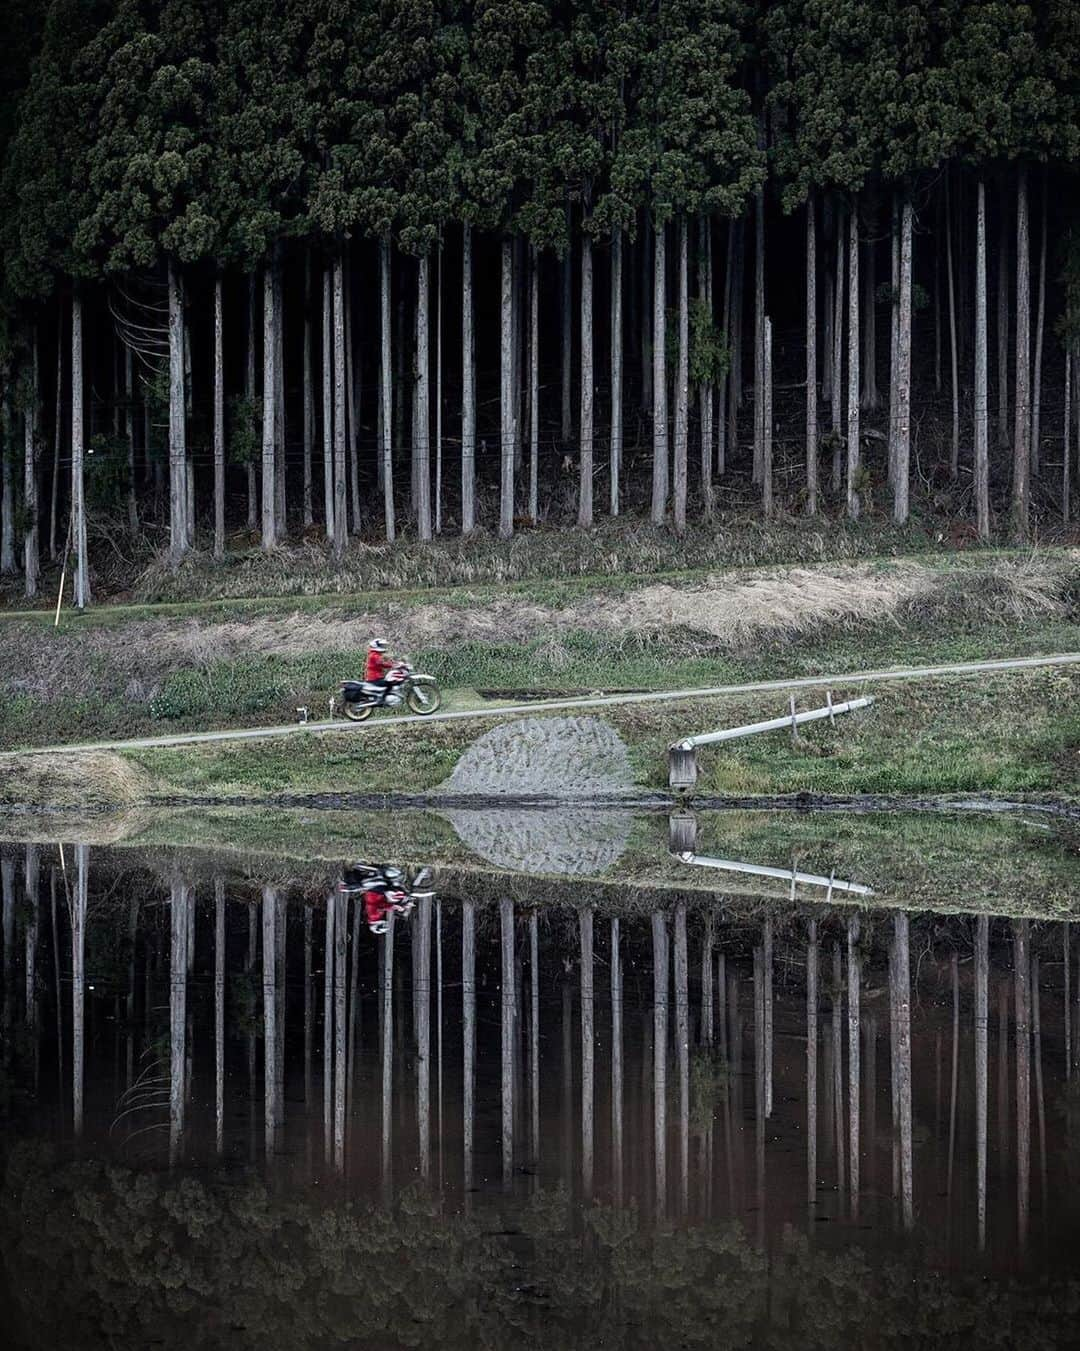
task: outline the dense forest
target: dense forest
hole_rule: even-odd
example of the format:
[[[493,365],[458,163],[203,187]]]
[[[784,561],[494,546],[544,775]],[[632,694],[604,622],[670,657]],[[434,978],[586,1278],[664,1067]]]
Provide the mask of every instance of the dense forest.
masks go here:
[[[1074,171],[1080,151],[1080,0],[435,0],[20,0],[9,5],[0,70],[0,391],[3,434],[0,567],[36,595],[44,561],[75,555],[76,604],[91,600],[90,550],[123,530],[158,541],[176,566],[194,549],[321,536],[339,561],[351,541],[496,530],[502,539],[535,522],[589,528],[601,514],[638,514],[680,533],[689,520],[735,511],[857,517],[939,511],[981,539],[1068,523],[1075,476],[1080,278]]]

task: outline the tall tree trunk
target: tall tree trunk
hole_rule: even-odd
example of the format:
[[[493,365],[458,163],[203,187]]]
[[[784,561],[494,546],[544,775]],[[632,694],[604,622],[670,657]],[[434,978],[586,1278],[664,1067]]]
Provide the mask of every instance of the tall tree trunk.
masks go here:
[[[823,307],[822,400],[832,406],[835,397],[833,361],[834,344],[833,337],[833,328],[835,308],[835,278],[828,261],[834,226],[834,208],[831,196],[827,192],[823,196],[823,251],[826,256]]]
[[[472,228],[467,222],[463,227],[462,266],[462,449],[461,453],[462,535],[472,534],[476,524],[475,477],[476,428],[475,346],[474,331],[473,285]]]
[[[63,365],[64,337],[63,300],[58,303],[57,321],[56,362],[52,477],[50,491],[49,539],[49,556],[51,561],[56,562],[58,557],[58,519],[60,468],[60,449],[63,427]]]
[[[1072,386],[1072,355],[1071,348],[1067,348],[1065,358],[1065,378],[1064,401],[1063,437],[1062,495],[1062,509],[1063,525],[1068,526],[1070,522],[1071,488],[1071,408]],[[1066,1013],[1067,1018],[1071,1018],[1071,1012]],[[1069,1068],[1071,1074],[1071,1064]]]
[[[988,440],[989,434],[988,376],[987,261],[985,182],[980,177],[977,188],[977,227],[975,305],[975,381],[974,404],[974,481],[978,535],[981,540],[988,540],[990,535]]]
[[[593,521],[594,383],[593,366],[593,260],[591,237],[583,230],[581,238],[580,266],[581,270],[580,320],[581,328],[580,446],[579,457],[579,496],[578,525],[583,528],[591,528]]]
[[[500,539],[509,539],[513,533],[514,487],[514,430],[512,325],[513,313],[513,243],[508,235],[501,242],[501,313],[500,380],[501,436],[500,445],[500,513],[498,534]]]
[[[15,477],[13,453],[14,431],[12,425],[13,415],[11,398],[8,390],[0,390],[0,574],[13,575],[17,570],[15,540]]]
[[[572,249],[571,212],[569,204],[566,209],[566,251],[560,260],[561,285],[561,437],[564,444],[569,444],[573,437],[572,402],[572,329],[573,325],[572,308]]]
[[[912,340],[913,210],[910,198],[905,198],[902,209],[897,390],[898,398],[896,475],[894,485],[894,519],[897,524],[906,524],[909,513],[911,376]]]
[[[24,411],[24,508],[26,524],[24,542],[24,561],[25,593],[30,599],[36,595],[40,576],[40,545],[38,487],[39,370],[38,328],[36,322],[31,325],[31,349],[30,382],[27,406]]]
[[[268,261],[263,268],[263,383],[262,468],[262,547],[268,551],[277,545],[276,488],[276,442],[275,435],[277,415],[276,385],[277,381],[277,338],[276,292],[273,263]]]
[[[1031,440],[1030,377],[1030,269],[1027,165],[1019,164],[1017,171],[1017,213],[1015,405],[1013,503],[1014,530],[1022,540],[1028,537],[1030,525],[1030,462]]]
[[[188,551],[187,494],[187,468],[184,369],[184,326],[180,275],[175,260],[169,259],[168,270],[169,341],[169,485],[170,507],[170,561],[175,567]]]
[[[816,202],[812,192],[808,195],[806,213],[806,446],[807,514],[814,517],[817,513],[818,479],[817,333],[817,290]]]
[[[1042,180],[1038,293],[1033,381],[1031,427],[1031,473],[1038,480],[1041,468],[1040,431],[1042,374],[1046,300],[1047,232],[1047,188],[1046,169],[1044,165]]]
[[[866,204],[866,220],[867,240],[864,248],[862,337],[863,343],[861,367],[862,383],[861,403],[864,410],[876,412],[881,402],[877,384],[876,359],[876,246],[877,216],[876,205],[871,201]]]
[[[442,534],[443,467],[443,433],[442,429],[443,409],[442,383],[443,379],[443,327],[442,314],[443,302],[442,263],[442,242],[440,238],[437,255],[436,295],[435,420],[435,477],[434,528],[436,536]]]
[[[678,351],[675,385],[674,432],[674,529],[680,534],[685,530],[687,507],[688,476],[687,469],[689,394],[688,245],[687,215],[681,212],[678,223]]]
[[[729,444],[733,444],[733,430],[729,425],[730,411],[733,405],[732,386],[732,308],[737,230],[737,221],[729,218],[726,249],[722,320],[722,336],[724,347],[724,366],[720,377],[717,419],[716,475],[721,478],[725,473]]]
[[[653,374],[654,364],[652,338],[652,318],[654,311],[653,293],[655,281],[653,229],[651,213],[646,209],[644,213],[640,258],[641,304],[640,308],[641,324],[640,349],[641,360],[642,414],[648,417],[653,411]]]
[[[706,519],[711,519],[713,510],[712,472],[713,458],[713,424],[714,404],[712,380],[705,380],[699,384],[700,458],[703,512]],[[710,326],[714,319],[712,227],[710,218],[702,214],[698,224],[698,246],[699,266],[698,291],[700,303]]]
[[[611,285],[610,308],[611,382],[610,481],[610,513],[615,518],[620,512],[621,470],[623,447],[623,355],[624,341],[622,328],[623,280],[623,234],[620,226],[613,226],[611,241]]]
[[[417,280],[416,332],[416,416],[413,432],[413,452],[415,461],[416,509],[418,536],[423,543],[432,539],[430,459],[430,256],[426,252],[418,259]]]
[[[313,454],[315,435],[315,414],[313,380],[312,291],[312,261],[310,248],[305,253],[304,288],[303,345],[303,473],[302,519],[305,530],[313,525]]]
[[[396,539],[393,462],[393,399],[391,277],[390,239],[384,235],[379,243],[380,277],[380,385],[381,414],[380,423],[382,442],[381,448],[385,530],[388,543]]]
[[[956,300],[955,276],[953,250],[953,218],[949,174],[946,170],[945,189],[945,218],[947,285],[948,299],[951,372],[952,432],[950,464],[951,478],[955,481],[959,474],[959,395]]]
[[[125,432],[127,451],[128,484],[127,507],[129,533],[134,536],[138,533],[139,524],[136,481],[135,406],[133,359],[132,349],[125,344],[124,349]]]
[[[216,275],[214,285],[214,364],[213,387],[213,443],[214,465],[214,536],[213,555],[219,562],[224,558],[225,548],[225,445],[224,422],[224,362],[223,339],[223,282],[221,276]]]
[[[755,485],[762,484],[764,447],[764,332],[765,310],[764,257],[765,238],[764,227],[764,188],[758,188],[755,198],[755,283],[754,306],[754,432],[752,480]]]
[[[860,513],[859,485],[860,469],[859,350],[859,226],[858,201],[856,197],[849,212],[848,275],[848,392],[847,415],[847,513],[850,519],[857,519]]]
[[[333,543],[336,533],[334,494],[333,332],[333,271],[331,266],[324,264],[322,274],[322,334],[321,357],[324,518],[327,541]]]
[[[1009,446],[1009,376],[1010,266],[1009,196],[1007,183],[1003,181],[1000,190],[1000,216],[997,258],[998,266],[997,325],[998,355],[998,447],[1003,450]]]
[[[252,272],[248,277],[248,316],[245,379],[245,393],[253,418],[255,411],[256,389],[256,365],[255,342],[257,318],[257,278]],[[256,462],[252,456],[247,463],[247,479],[248,501],[247,522],[248,530],[254,532],[258,527],[258,491]],[[147,447],[147,456],[149,461],[149,447]]]
[[[895,488],[898,442],[898,414],[899,406],[898,383],[899,368],[900,256],[901,216],[899,196],[894,193],[892,205],[891,248],[890,362],[889,419],[888,442],[888,481],[890,488]]]
[[[832,396],[831,415],[833,443],[831,486],[834,493],[839,494],[842,486],[843,435],[845,403],[843,377],[843,326],[846,267],[846,240],[843,208],[838,204],[836,208],[836,266],[833,286],[832,359]]]
[[[935,338],[934,364],[935,374],[935,392],[940,394],[942,385],[942,372],[941,351],[942,345],[940,265],[941,251],[939,237],[935,239],[934,258],[934,304]],[[944,216],[946,232],[948,228],[947,211]],[[946,196],[948,189],[948,172],[946,168]]]
[[[343,298],[344,312],[347,444],[348,450],[348,483],[347,496],[349,500],[348,517],[353,535],[358,535],[360,527],[360,512],[358,458],[359,395],[357,374],[356,347],[354,342],[352,269],[348,260],[343,263]]]
[[[745,220],[740,220],[738,224],[732,314],[732,381],[729,399],[729,428],[728,449],[729,457],[737,453],[737,416],[743,405],[743,331],[745,312],[745,297],[746,239]]]
[[[654,250],[652,351],[653,359],[653,454],[651,520],[656,525],[662,524],[666,514],[669,484],[666,352],[666,224],[662,221],[656,223]]]
[[[285,317],[282,266],[279,258],[275,256],[273,270],[275,309],[275,510],[277,534],[283,540],[287,534],[286,465],[287,434],[286,419],[286,384],[284,354],[284,339]]]
[[[183,383],[184,397],[183,404],[186,423],[190,423],[193,416],[193,386],[190,329],[187,316],[186,288],[182,277],[180,283],[181,318],[183,333]],[[185,483],[186,504],[185,512],[187,544],[189,549],[195,545],[195,489],[194,456],[190,446],[186,444]]]
[[[773,390],[772,385],[772,335],[771,320],[766,315],[763,328],[762,377],[762,502],[763,514],[767,520],[773,517],[773,438],[772,415]]]
[[[333,359],[334,381],[334,556],[340,562],[344,555],[348,531],[347,515],[346,458],[346,405],[344,268],[341,251],[335,254],[333,269]]]
[[[530,447],[528,509],[530,521],[535,524],[538,518],[539,409],[539,259],[535,246],[530,246],[529,257],[529,381]]]

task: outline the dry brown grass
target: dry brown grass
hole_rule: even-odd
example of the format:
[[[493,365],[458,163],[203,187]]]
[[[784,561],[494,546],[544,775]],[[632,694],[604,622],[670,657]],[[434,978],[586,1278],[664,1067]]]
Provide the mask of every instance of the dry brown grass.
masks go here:
[[[130,805],[145,801],[149,796],[152,785],[149,776],[137,765],[116,754],[88,752],[77,755],[42,754],[0,757],[0,807],[29,802],[42,809],[70,809],[95,810]]]
[[[288,659],[361,650],[373,634],[385,634],[397,650],[413,652],[465,643],[502,644],[542,641],[554,662],[571,632],[607,635],[616,646],[622,640],[661,640],[677,632],[680,651],[738,652],[754,646],[920,622],[1002,625],[1068,617],[1075,605],[1072,593],[1080,576],[1080,552],[1069,555],[973,559],[960,567],[908,561],[759,569],[712,576],[685,587],[663,582],[623,591],[600,590],[560,607],[521,597],[474,597],[470,603],[410,604],[392,600],[349,616],[339,611],[257,611],[242,617],[141,618],[125,624],[55,632],[31,624],[9,623],[0,653],[0,680],[9,694],[25,693],[40,699],[91,698],[104,693],[143,705],[170,672],[185,667],[208,671],[218,663],[271,657]]]

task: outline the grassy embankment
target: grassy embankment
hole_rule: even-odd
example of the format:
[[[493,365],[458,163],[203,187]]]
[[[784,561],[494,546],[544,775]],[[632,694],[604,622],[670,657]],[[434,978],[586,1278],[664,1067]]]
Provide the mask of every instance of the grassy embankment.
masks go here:
[[[1031,554],[979,553],[843,564],[464,586],[446,590],[106,609],[68,620],[55,632],[45,616],[7,618],[0,627],[0,749],[292,721],[300,704],[322,717],[341,677],[358,671],[368,636],[378,631],[442,682],[451,708],[485,703],[484,696],[701,686],[779,677],[1080,649],[1080,557],[1074,550]]]
[[[1053,668],[1005,675],[874,682],[868,687],[878,701],[872,709],[805,727],[794,746],[786,733],[771,733],[702,752],[699,790],[703,795],[840,794],[1051,796],[1076,801],[1080,796],[1080,669]],[[466,719],[393,727],[386,724],[350,734],[299,734],[277,740],[144,750],[88,757],[46,756],[0,761],[0,803],[44,803],[62,806],[127,805],[172,799],[230,800],[292,794],[426,792],[443,783],[467,747],[493,723]],[[744,694],[685,703],[616,706],[596,712],[618,731],[629,747],[637,785],[657,790],[666,784],[666,747],[687,732],[754,721],[784,711],[781,695]],[[857,690],[837,688],[838,699]]]

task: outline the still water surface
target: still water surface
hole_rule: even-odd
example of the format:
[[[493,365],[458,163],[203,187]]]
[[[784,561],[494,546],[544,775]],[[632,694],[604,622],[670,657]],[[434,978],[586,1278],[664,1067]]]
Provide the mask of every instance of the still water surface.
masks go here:
[[[1080,1160],[1080,950],[1067,922],[966,913],[916,913],[835,892],[829,905],[657,890],[607,904],[560,884],[545,901],[534,884],[441,888],[382,938],[370,934],[357,901],[335,894],[333,872],[290,880],[208,855],[171,851],[166,866],[120,863],[112,851],[47,845],[3,847],[2,1297],[8,1347],[619,1347],[1076,1346]]]

